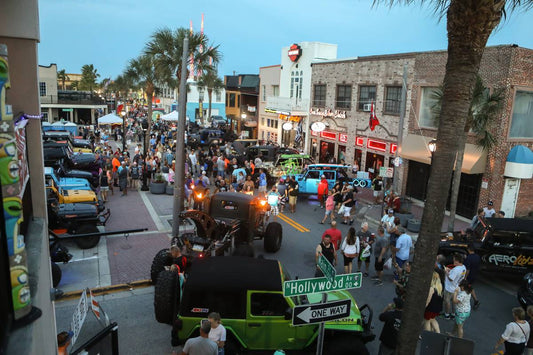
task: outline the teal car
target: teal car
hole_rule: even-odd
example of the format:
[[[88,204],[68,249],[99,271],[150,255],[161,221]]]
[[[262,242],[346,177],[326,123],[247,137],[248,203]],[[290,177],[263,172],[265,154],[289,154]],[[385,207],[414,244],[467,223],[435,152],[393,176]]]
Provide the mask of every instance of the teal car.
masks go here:
[[[299,185],[299,194],[317,194],[318,185],[321,180],[321,176],[324,175],[328,182],[329,189],[333,188],[337,180],[353,180],[348,178],[347,172],[348,166],[336,164],[312,164],[300,174],[294,176]]]
[[[56,186],[58,186],[64,190],[92,190],[90,184],[87,179],[79,178],[61,178],[56,175],[53,168],[49,167],[44,167],[45,177],[46,180],[52,179],[55,183]]]

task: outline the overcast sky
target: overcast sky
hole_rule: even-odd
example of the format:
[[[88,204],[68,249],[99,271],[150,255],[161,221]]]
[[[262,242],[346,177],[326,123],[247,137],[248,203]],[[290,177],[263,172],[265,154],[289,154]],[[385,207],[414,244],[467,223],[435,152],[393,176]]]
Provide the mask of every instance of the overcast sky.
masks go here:
[[[302,41],[314,41],[338,44],[338,58],[370,55],[446,49],[447,45],[445,19],[439,23],[439,19],[430,8],[417,5],[389,7],[385,5],[372,7],[372,0],[270,0],[266,1],[252,0],[195,0],[191,1],[177,0],[39,0],[41,39],[39,47],[39,64],[46,65],[56,63],[59,69],[66,69],[67,73],[79,73],[83,64],[94,64],[101,76],[99,80],[106,77],[114,78],[123,71],[129,60],[139,55],[153,32],[162,27],[188,27],[191,20],[195,31],[200,31],[201,13],[205,17],[204,32],[215,45],[219,44],[223,59],[219,66],[219,75],[258,73],[261,66],[280,64],[281,48]],[[488,45],[514,44],[533,49],[532,25],[533,21],[533,11],[512,13],[490,38]]]

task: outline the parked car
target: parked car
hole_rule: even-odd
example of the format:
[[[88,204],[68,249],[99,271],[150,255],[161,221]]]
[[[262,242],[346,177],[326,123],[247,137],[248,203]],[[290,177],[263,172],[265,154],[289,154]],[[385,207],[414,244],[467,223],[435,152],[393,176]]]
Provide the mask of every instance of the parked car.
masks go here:
[[[235,192],[221,192],[212,196],[210,202],[205,202],[208,206],[205,212],[194,210],[184,211],[179,218],[191,222],[197,227],[192,231],[182,233],[171,241],[171,245],[177,245],[183,249],[183,253],[192,259],[229,254],[253,255],[253,249],[251,245],[254,240],[263,240],[265,252],[274,253],[280,249],[282,241],[282,225],[277,222],[267,222],[266,213],[270,207],[265,199]],[[172,265],[169,249],[162,249],[154,258],[151,269],[151,277],[154,283],[159,273],[167,266]]]
[[[92,190],[91,186],[88,180],[83,178],[64,177],[60,177],[55,173],[53,168],[49,167],[45,167],[44,170],[45,175],[45,179],[52,179],[56,185],[66,190]]]
[[[76,169],[88,171],[95,176],[99,176],[99,166],[93,153],[73,153],[72,146],[64,142],[43,142],[44,165],[52,167],[56,169],[60,167],[60,164],[65,164],[70,169]]]
[[[104,208],[103,202],[98,200],[96,195],[94,191],[90,190],[66,190],[58,186],[53,179],[49,178],[50,179],[45,180],[46,184],[46,188],[49,198],[56,198],[59,204],[80,203],[85,203],[95,205],[99,211],[103,210]]]
[[[211,115],[211,122],[214,127],[224,128],[227,124],[227,120],[222,116],[217,115],[213,115],[212,117]]]
[[[261,154],[261,160],[264,162],[275,162],[278,156],[282,154],[300,154],[296,149],[283,147],[283,148],[277,145],[252,145],[245,148],[245,152],[244,155],[246,160],[254,159]]]
[[[533,305],[533,273],[527,273],[523,278],[519,288],[517,292],[517,298],[522,307],[525,309],[530,305]]]
[[[70,170],[65,167],[62,161],[58,162],[58,167],[55,171],[58,177],[65,178],[77,178],[84,179],[88,180],[93,188],[97,188],[99,185],[99,175],[93,175],[91,172],[87,171],[74,169]]]
[[[159,275],[154,294],[154,306],[156,319],[160,322],[172,325],[171,340],[173,346],[183,344],[186,340],[199,334],[200,321],[206,318],[211,311],[222,313],[226,331],[225,354],[231,355],[240,354],[246,351],[260,350],[272,352],[277,349],[290,350],[302,350],[306,353],[315,353],[316,344],[319,328],[316,324],[293,326],[291,320],[294,306],[320,303],[322,295],[318,293],[305,296],[283,297],[283,282],[291,279],[279,261],[260,258],[240,257],[209,258],[199,261],[192,266],[186,282],[180,282],[181,275],[173,271],[164,271]],[[351,294],[347,291],[328,292],[328,300],[350,300],[351,305],[349,318],[325,322],[325,337],[323,353],[328,355],[347,354],[368,354],[365,343],[375,339],[371,328],[372,318],[372,310],[367,304],[359,308]]]
[[[304,194],[316,194],[318,189],[318,185],[321,180],[321,176],[324,175],[328,182],[328,186],[331,190],[335,184],[337,180],[349,180],[347,172],[348,166],[333,164],[311,164],[300,174],[296,175],[296,180],[299,185],[299,193]]]
[[[310,155],[302,154],[279,154],[275,162],[270,166],[266,165],[269,172],[274,178],[278,179],[284,176],[291,175],[298,175],[302,173],[305,167],[306,167],[315,163]]]

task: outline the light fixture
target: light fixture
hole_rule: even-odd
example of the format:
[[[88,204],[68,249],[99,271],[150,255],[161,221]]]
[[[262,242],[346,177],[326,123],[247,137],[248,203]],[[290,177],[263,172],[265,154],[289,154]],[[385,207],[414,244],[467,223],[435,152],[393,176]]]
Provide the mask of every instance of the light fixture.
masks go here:
[[[311,130],[316,132],[320,132],[324,131],[326,127],[325,123],[324,123],[320,121],[316,121],[311,124]]]
[[[437,147],[437,141],[436,139],[432,139],[428,144],[428,148],[429,150],[432,154],[436,151]]]
[[[293,128],[293,124],[290,122],[285,122],[282,126],[283,130],[286,130],[287,131],[292,129]]]
[[[247,117],[246,113],[242,113],[241,116],[241,117],[243,120],[247,118]]]

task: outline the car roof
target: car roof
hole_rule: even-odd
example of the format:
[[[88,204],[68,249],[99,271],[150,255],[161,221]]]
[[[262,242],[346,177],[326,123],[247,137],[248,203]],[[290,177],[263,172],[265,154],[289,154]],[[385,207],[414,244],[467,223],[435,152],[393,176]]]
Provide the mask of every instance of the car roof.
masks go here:
[[[494,231],[501,231],[522,232],[526,232],[533,233],[533,220],[513,218],[487,218],[487,220],[491,226]]]
[[[229,200],[242,203],[250,203],[255,197],[247,194],[235,192],[220,192],[215,194],[211,197],[212,201],[223,200]]]
[[[282,286],[281,269],[278,261],[269,259],[235,256],[228,256],[226,257],[209,257],[200,260],[196,260],[192,266],[186,284],[187,288],[195,289],[226,290],[230,289],[249,290],[282,291]]]

